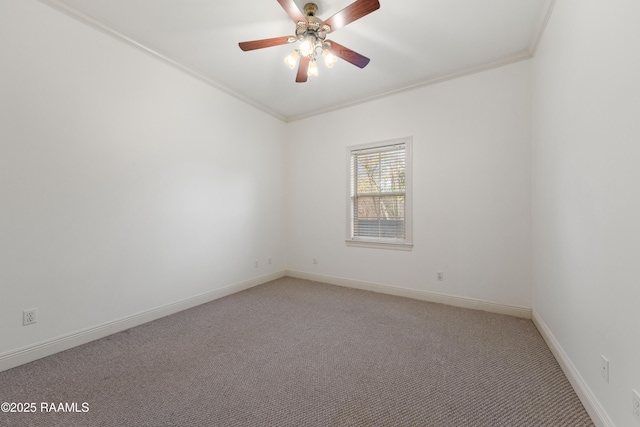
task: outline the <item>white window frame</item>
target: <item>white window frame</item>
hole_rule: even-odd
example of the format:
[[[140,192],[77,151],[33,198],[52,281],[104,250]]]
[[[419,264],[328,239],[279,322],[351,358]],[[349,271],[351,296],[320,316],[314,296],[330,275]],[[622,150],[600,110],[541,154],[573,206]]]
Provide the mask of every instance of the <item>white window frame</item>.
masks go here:
[[[347,175],[347,198],[346,203],[347,207],[346,222],[346,246],[364,247],[385,249],[412,250],[413,245],[412,218],[412,137],[404,137],[395,139],[351,146],[347,147]],[[379,149],[399,145],[405,145],[405,204],[404,208],[405,220],[405,239],[358,237],[353,236],[353,227],[352,172],[352,156],[355,151],[366,150]]]

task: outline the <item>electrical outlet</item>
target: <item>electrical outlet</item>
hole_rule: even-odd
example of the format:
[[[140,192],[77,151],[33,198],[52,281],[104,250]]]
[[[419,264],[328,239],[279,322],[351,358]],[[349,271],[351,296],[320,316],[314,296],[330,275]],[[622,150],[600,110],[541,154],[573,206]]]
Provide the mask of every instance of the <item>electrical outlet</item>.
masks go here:
[[[605,356],[601,355],[601,375],[604,380],[608,383],[609,383],[609,361]]]
[[[37,322],[37,308],[33,308],[35,309],[24,310],[23,313],[23,325],[28,325],[33,324]]]
[[[256,259],[254,267],[257,268],[259,268],[259,261],[257,260]]]
[[[312,259],[313,264],[317,264],[317,258],[315,257],[313,257],[313,261]]]
[[[439,271],[438,273],[437,271],[437,280],[439,281],[443,281],[444,279],[444,277],[443,272]]]
[[[640,423],[640,395],[636,390],[632,390],[632,409],[634,417],[635,420]]]
[[[268,265],[271,265],[272,263],[272,259],[270,256],[268,259]]]

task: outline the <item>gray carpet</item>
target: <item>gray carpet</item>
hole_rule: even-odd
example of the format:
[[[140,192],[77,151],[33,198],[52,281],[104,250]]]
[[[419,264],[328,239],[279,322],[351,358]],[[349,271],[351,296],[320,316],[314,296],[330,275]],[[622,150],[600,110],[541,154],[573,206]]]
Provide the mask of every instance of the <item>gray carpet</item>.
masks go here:
[[[1,426],[444,426],[594,426],[563,373],[531,321],[289,278],[283,278],[31,363],[0,374],[0,402],[35,402],[39,412],[26,414],[0,413]],[[77,403],[79,413],[40,412],[40,404]],[[89,412],[81,412],[86,401]]]

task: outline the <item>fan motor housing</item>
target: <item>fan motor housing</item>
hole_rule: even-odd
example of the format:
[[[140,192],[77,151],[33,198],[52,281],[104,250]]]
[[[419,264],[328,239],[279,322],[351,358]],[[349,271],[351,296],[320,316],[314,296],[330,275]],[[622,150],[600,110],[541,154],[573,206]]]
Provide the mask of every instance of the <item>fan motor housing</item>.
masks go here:
[[[307,17],[314,16],[316,15],[318,10],[318,6],[314,3],[306,3],[304,7],[304,12]]]

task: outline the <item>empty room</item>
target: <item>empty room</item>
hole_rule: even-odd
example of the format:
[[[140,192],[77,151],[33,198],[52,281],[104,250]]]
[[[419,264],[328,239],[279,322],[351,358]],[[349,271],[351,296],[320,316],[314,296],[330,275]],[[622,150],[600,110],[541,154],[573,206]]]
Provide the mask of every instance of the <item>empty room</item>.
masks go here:
[[[0,426],[640,426],[640,3],[636,0],[355,0],[153,0],[0,0]]]

